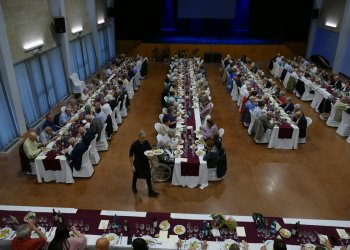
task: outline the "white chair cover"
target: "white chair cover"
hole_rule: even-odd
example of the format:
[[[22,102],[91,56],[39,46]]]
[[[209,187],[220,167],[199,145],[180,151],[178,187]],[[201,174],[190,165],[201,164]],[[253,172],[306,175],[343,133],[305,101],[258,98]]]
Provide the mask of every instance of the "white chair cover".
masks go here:
[[[301,144],[305,144],[306,142],[306,138],[308,137],[303,137],[305,138],[298,138],[298,143]],[[307,121],[307,129],[312,123],[312,118],[309,117],[305,117]]]
[[[327,123],[326,121],[327,126],[334,127],[339,127],[340,124],[341,123],[335,120],[334,119],[335,113],[336,111],[333,104],[331,104],[331,112],[327,120]]]
[[[217,169],[215,168],[208,168],[208,181],[221,181],[222,178],[218,178],[217,175]]]
[[[159,129],[161,125],[161,123],[156,123],[154,126],[154,127],[158,134],[159,134]]]
[[[78,75],[76,73],[72,73],[70,76],[71,82],[72,80],[73,88],[73,93],[82,93],[82,92],[85,87],[85,82],[80,80],[79,79]]]
[[[125,97],[123,101],[122,108],[120,111],[121,116],[122,118],[127,117],[128,113],[127,112],[126,101],[127,95],[125,95]]]
[[[117,106],[113,111],[111,115],[113,130],[115,133],[118,129],[118,124],[116,118],[116,116]]]
[[[251,121],[248,128],[248,134],[251,135],[252,130],[254,122],[255,122],[256,117],[254,116],[252,111],[250,110],[251,117]]]
[[[255,138],[254,136],[254,141],[258,144],[268,144],[270,142],[271,134],[272,130],[271,129],[267,129],[267,130],[264,135],[260,140],[255,139]]]
[[[224,134],[225,131],[224,128],[220,128],[218,132],[219,137],[222,138]]]
[[[310,93],[311,90],[312,92],[312,88],[306,83],[304,84],[305,86],[305,91],[302,96],[301,99],[303,101],[312,101],[314,97],[315,94],[314,93]]]
[[[137,72],[134,77],[134,81],[133,79],[134,83],[134,87],[135,85],[134,89],[136,90],[140,87],[140,79],[141,75],[140,77],[140,72]],[[136,86],[136,89],[135,88]]]
[[[96,134],[94,139],[90,142],[90,160],[93,165],[95,165],[99,163],[100,159],[100,157],[96,147],[96,143],[97,137],[98,135]]]
[[[122,123],[122,119],[120,109],[120,103],[121,105],[120,101],[115,109],[116,109],[116,118],[117,124],[121,124]]]
[[[160,122],[163,122],[164,114],[160,114],[159,117]]]
[[[105,123],[101,132],[100,140],[96,142],[96,147],[98,151],[104,151],[108,150],[109,145],[108,144],[106,136],[106,128],[107,124]]]
[[[90,160],[90,159],[89,155],[91,146],[89,146],[89,147],[83,155],[82,158],[82,163],[81,168],[78,172],[77,170],[73,168],[73,177],[91,177],[94,171],[94,169]]]
[[[132,84],[134,83],[130,82],[129,83],[126,87],[127,94],[129,99],[131,100],[133,98],[134,94],[134,89]]]
[[[350,135],[347,139],[347,142],[350,143]]]
[[[349,136],[350,134],[350,114],[347,113],[343,111],[342,116],[342,120],[337,130],[336,131],[339,135],[344,136]]]

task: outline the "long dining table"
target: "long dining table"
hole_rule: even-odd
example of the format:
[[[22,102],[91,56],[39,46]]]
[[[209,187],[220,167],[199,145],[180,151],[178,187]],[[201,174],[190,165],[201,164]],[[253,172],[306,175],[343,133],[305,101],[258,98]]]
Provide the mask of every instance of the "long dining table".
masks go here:
[[[271,217],[265,217],[265,228],[257,228],[251,215],[226,215],[225,218],[232,217],[237,223],[236,230],[219,230],[215,233],[210,229],[207,237],[202,229],[202,225],[213,222],[210,214],[198,214],[167,212],[155,212],[108,210],[89,210],[72,208],[52,207],[16,206],[0,205],[1,230],[12,228],[4,239],[0,239],[0,250],[11,249],[11,241],[15,236],[15,230],[16,224],[12,218],[16,219],[21,225],[28,211],[36,214],[36,225],[44,231],[49,242],[53,239],[57,225],[53,223],[52,210],[60,211],[66,224],[76,226],[78,230],[83,232],[87,239],[86,249],[95,249],[95,243],[97,239],[103,236],[111,241],[110,249],[131,249],[130,240],[141,237],[149,241],[149,249],[176,249],[176,243],[179,239],[183,240],[184,245],[183,249],[189,249],[188,243],[196,240],[201,244],[205,239],[208,244],[208,249],[226,249],[227,245],[236,242],[247,241],[250,249],[257,250],[261,248],[263,244],[267,245],[279,235],[283,235],[279,229],[283,228],[291,231],[296,222],[300,221],[300,233],[295,237],[286,237],[280,236],[286,243],[288,249],[300,249],[301,244],[321,245],[324,239],[328,238],[334,245],[334,249],[338,249],[343,245],[349,245],[350,221]],[[269,233],[272,220],[278,223],[277,230],[274,234]],[[129,226],[127,232],[122,228],[126,219]],[[153,227],[154,217],[157,221],[157,226]],[[31,237],[38,237],[33,233]],[[159,227],[165,222],[165,226]]]

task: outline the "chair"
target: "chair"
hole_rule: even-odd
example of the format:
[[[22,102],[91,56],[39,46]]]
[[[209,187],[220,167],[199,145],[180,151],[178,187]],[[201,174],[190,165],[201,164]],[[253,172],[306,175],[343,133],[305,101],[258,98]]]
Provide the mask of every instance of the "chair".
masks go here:
[[[164,114],[160,114],[159,117],[160,122],[163,122]]]
[[[223,178],[218,178],[217,175],[217,168],[208,168],[208,181],[221,181],[222,179]]]
[[[70,76],[71,82],[72,80],[73,88],[73,93],[82,93],[82,92],[85,87],[85,82],[80,80],[79,79],[78,75],[76,73],[72,73]]]
[[[159,129],[161,125],[161,123],[156,123],[154,126],[154,127],[158,134],[159,134]]]
[[[122,119],[120,110],[120,106],[121,102],[120,101],[115,109],[116,109],[116,120],[118,125],[120,125],[122,123]]]
[[[210,115],[207,115],[204,120],[203,123],[202,123],[204,128],[208,127],[207,126],[207,120],[212,118],[211,117]]]
[[[159,146],[161,141],[163,137],[161,134],[157,134],[156,138],[157,140],[157,145]]]
[[[220,128],[218,132],[219,137],[222,138],[224,134],[224,128]]]
[[[111,115],[113,130],[115,133],[118,129],[118,124],[116,118],[116,116],[117,106],[113,111]]]
[[[56,113],[58,114],[54,115],[54,123],[55,125],[60,127],[59,121],[60,115],[60,113]]]
[[[248,134],[251,135],[254,122],[255,122],[256,117],[254,116],[252,111],[250,110],[249,109],[251,117],[251,121],[248,128]]]
[[[347,139],[347,142],[350,143],[350,135]]]
[[[326,126],[335,127],[339,127],[340,124],[341,123],[335,120],[334,119],[336,111],[333,104],[331,104],[331,111],[326,123],[328,125]]]
[[[134,81],[133,79],[134,83],[134,86],[136,86],[136,91],[140,86],[140,79],[141,75],[140,77],[140,72],[137,72],[134,77]]]
[[[344,136],[349,136],[350,134],[350,114],[347,113],[343,111],[342,114],[342,119],[340,124],[336,131],[339,135]]]
[[[256,139],[254,136],[254,139],[255,143],[260,144],[268,144],[270,141],[272,131],[271,129],[267,129],[267,130],[264,135],[261,139]]]
[[[307,121],[307,129],[312,123],[312,118],[308,117],[305,117]],[[306,137],[302,138],[298,138],[298,143],[300,143],[305,144],[306,142]]]
[[[128,113],[127,112],[126,102],[126,98],[128,98],[128,97],[125,93],[123,103],[122,102],[122,107],[120,111],[121,116],[122,118],[127,117]]]
[[[36,175],[36,172],[35,163],[30,161],[26,155],[23,147],[24,143],[21,143],[20,147],[19,145],[19,151],[20,163],[22,172],[26,172],[28,174]]]
[[[128,85],[126,87],[127,94],[130,101],[133,97],[134,95],[134,89],[132,85],[132,84],[131,80]],[[132,80],[133,82],[133,77]]]
[[[97,137],[98,135],[96,134],[94,139],[90,142],[90,160],[93,165],[99,164],[97,163],[100,161],[100,157],[96,147],[96,143]]]
[[[90,157],[89,157],[91,146],[89,146],[89,147],[83,155],[82,158],[82,162],[81,169],[79,170],[75,170],[77,169],[73,168],[73,177],[91,177],[94,171],[94,169],[90,160]]]
[[[107,125],[106,122],[103,126],[103,128],[101,132],[100,140],[98,141],[97,141],[96,145],[97,151],[104,151],[108,150],[109,145],[108,144],[106,136],[106,129]]]

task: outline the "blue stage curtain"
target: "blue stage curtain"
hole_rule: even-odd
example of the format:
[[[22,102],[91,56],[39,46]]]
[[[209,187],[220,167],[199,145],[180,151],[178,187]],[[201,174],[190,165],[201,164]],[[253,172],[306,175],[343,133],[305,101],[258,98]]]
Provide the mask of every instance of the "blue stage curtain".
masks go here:
[[[5,86],[4,86],[0,74],[0,111],[1,109],[0,116],[1,123],[0,136],[0,151],[4,150],[15,138],[19,136],[18,128],[14,113],[11,108],[11,106],[7,95],[6,92]]]
[[[82,44],[83,53],[85,69],[87,76],[88,77],[93,74],[97,71],[97,64],[96,55],[91,33],[89,33],[81,38]]]
[[[109,50],[108,45],[109,47],[108,40],[108,35],[107,28],[105,27],[98,30],[98,40],[100,56],[100,65],[98,66],[102,66],[107,62],[109,55]]]
[[[72,64],[74,73],[77,73],[79,77],[80,80],[85,80],[87,77],[85,72],[84,59],[82,50],[81,45],[80,38],[68,42],[70,43],[70,46],[71,60]]]
[[[110,24],[107,28],[108,38],[108,46],[109,52],[108,59],[112,59],[115,58],[116,54],[115,47],[115,38],[113,34],[114,34],[113,30],[113,26],[111,25]]]

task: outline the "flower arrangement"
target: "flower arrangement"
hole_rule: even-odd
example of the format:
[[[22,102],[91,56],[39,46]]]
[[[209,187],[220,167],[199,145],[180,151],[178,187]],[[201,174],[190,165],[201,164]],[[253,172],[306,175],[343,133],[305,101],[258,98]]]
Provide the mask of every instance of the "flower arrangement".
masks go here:
[[[213,220],[212,223],[212,227],[215,228],[219,228],[226,227],[230,229],[235,229],[237,225],[237,224],[236,220],[232,217],[227,217],[227,219],[224,215],[220,214],[214,213],[210,215]]]

